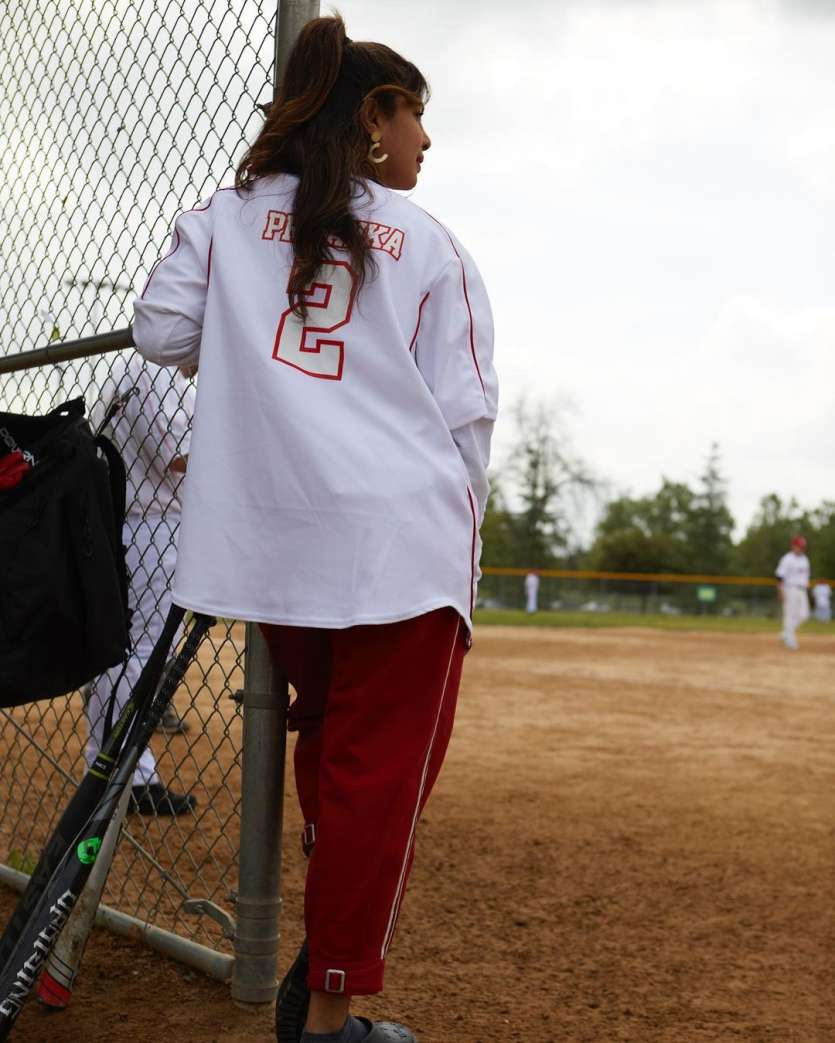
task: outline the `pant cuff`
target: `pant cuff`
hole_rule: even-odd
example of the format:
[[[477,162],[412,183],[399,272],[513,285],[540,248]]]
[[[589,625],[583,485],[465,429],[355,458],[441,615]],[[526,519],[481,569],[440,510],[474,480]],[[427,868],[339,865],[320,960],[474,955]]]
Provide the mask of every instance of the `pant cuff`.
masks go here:
[[[331,960],[321,960],[311,957],[307,981],[310,989],[331,994],[360,995],[378,994],[383,989],[384,969],[385,963],[384,959],[360,963],[348,963]]]

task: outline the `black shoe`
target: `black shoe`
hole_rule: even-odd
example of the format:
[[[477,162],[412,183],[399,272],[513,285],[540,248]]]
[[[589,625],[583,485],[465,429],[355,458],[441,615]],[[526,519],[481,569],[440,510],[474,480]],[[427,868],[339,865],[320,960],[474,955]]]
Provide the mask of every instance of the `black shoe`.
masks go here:
[[[146,815],[169,816],[179,816],[187,813],[196,807],[196,798],[191,794],[180,794],[170,790],[159,783],[148,785],[133,786],[129,809],[130,813],[138,813]]]
[[[307,983],[309,965],[307,940],[305,940],[296,959],[286,974],[279,987],[276,1002],[276,1033],[277,1043],[299,1043],[307,1016],[310,995]]]
[[[166,707],[159,723],[156,727],[156,732],[169,735],[182,734],[188,732],[190,727],[188,723],[179,717],[172,704],[169,703]]]
[[[417,1039],[409,1028],[399,1023],[385,1022],[371,1022],[364,1018],[359,1019],[369,1026],[369,1033],[366,1037],[364,1043],[418,1043]]]

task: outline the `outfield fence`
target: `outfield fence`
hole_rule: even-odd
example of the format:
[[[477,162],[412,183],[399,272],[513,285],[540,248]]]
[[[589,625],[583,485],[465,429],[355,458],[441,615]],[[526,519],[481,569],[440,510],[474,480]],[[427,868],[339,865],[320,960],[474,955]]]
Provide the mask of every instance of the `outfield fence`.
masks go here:
[[[585,570],[533,569],[484,566],[478,596],[478,607],[498,609],[524,609],[526,605],[525,577],[535,571],[539,577],[538,606],[540,610],[599,613],[616,612],[620,613],[684,615],[718,615],[732,617],[777,618],[781,611],[776,578],[678,574],[630,573]],[[833,580],[815,580],[829,585],[835,586]]]
[[[4,335],[0,360],[0,409],[38,414],[81,394],[89,409],[100,406],[118,356],[131,350],[131,302],[168,239],[174,217],[229,180],[243,149],[263,122],[261,107],[272,100],[281,62],[302,23],[318,14],[319,2],[240,0],[70,0],[62,5],[19,0],[0,6],[0,133],[4,174],[0,187],[0,318]],[[103,921],[230,983],[234,997],[247,1003],[273,1000],[278,931],[282,788],[263,779],[282,780],[287,686],[274,677],[258,630],[232,621],[218,621],[176,697],[177,712],[190,727],[186,733],[155,736],[152,748],[163,784],[196,797],[196,809],[179,817],[131,815],[120,842],[104,896]],[[32,704],[0,715],[0,762],[4,799],[0,805],[0,880],[20,889],[85,767],[84,746],[88,730],[83,692]],[[134,532],[150,527],[160,560],[176,539],[176,521],[134,516]],[[158,561],[148,562],[148,534],[127,548],[134,556],[133,590],[150,582]]]

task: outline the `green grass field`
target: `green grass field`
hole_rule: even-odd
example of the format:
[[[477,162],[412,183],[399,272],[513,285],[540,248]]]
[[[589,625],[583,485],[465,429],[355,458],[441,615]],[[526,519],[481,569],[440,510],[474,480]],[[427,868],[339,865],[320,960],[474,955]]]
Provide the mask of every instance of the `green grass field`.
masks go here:
[[[669,615],[608,612],[578,612],[544,611],[528,614],[521,610],[480,609],[476,611],[474,619],[477,625],[508,625],[519,626],[577,628],[640,627],[668,630],[692,630],[744,633],[768,632],[779,633],[780,620],[745,617],[726,617],[706,614],[673,616]],[[811,621],[801,627],[798,634],[835,634],[835,623],[823,623]]]

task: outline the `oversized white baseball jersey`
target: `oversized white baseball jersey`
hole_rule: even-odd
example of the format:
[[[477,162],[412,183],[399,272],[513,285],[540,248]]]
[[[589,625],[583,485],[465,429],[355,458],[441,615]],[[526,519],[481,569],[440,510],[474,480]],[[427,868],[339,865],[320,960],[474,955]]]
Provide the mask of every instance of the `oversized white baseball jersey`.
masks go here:
[[[785,587],[797,587],[805,589],[808,587],[810,578],[810,563],[808,557],[804,554],[797,555],[792,551],[783,555],[778,564],[775,575],[784,582]]]
[[[485,499],[489,437],[497,406],[497,384],[492,362],[492,321],[485,289],[474,263],[452,234],[417,206],[379,185],[358,191],[354,212],[363,223],[377,268],[360,292],[346,252],[337,243],[309,293],[305,322],[289,311],[286,290],[292,262],[292,212],[296,178],[285,175],[262,180],[247,194],[225,188],[177,219],[169,253],[155,267],[135,308],[134,339],[143,356],[164,366],[199,363],[200,371],[174,587],[174,599],[183,606],[223,616],[263,622],[338,628],[406,619],[449,604],[470,622],[478,574],[478,526]]]

